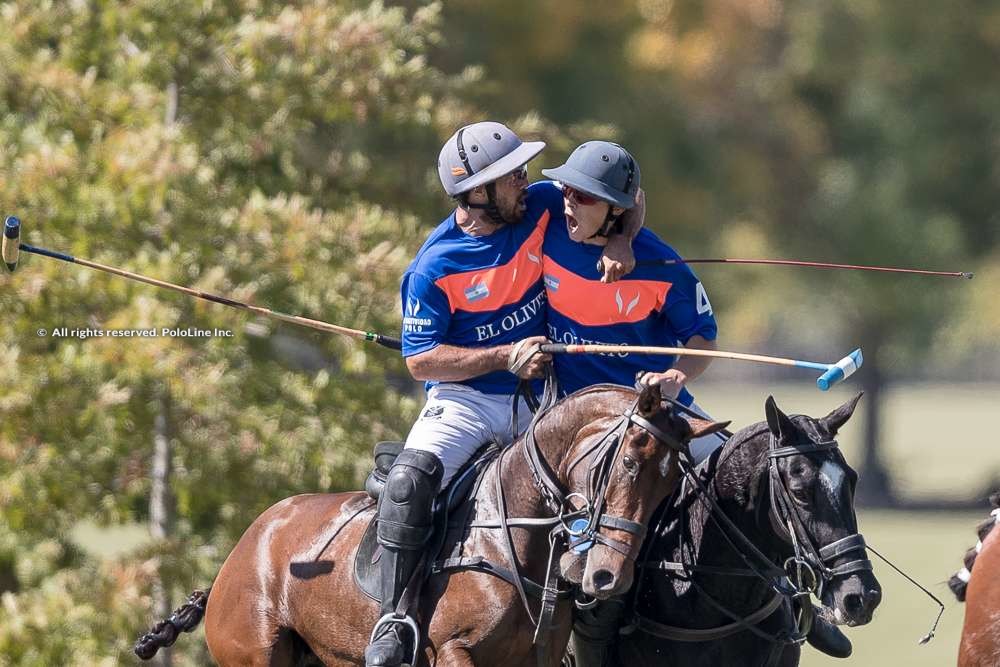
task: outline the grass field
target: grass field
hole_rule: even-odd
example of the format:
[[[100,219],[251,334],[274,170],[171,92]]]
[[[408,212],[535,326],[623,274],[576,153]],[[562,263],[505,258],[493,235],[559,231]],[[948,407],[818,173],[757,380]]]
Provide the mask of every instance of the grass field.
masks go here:
[[[938,609],[931,600],[874,557],[875,571],[883,587],[883,601],[869,626],[847,630],[855,646],[854,656],[846,661],[830,659],[807,647],[802,664],[806,667],[828,667],[834,665],[936,667],[955,663],[965,607],[954,600],[944,583],[959,566],[966,549],[975,542],[974,527],[989,513],[985,498],[981,510],[966,512],[901,512],[858,510],[860,527],[868,542],[938,596],[947,606],[936,637],[930,644],[918,647],[917,642],[928,630]],[[915,498],[964,498],[989,485],[1000,470],[1000,449],[981,426],[997,412],[1000,385],[956,386],[908,387],[889,393],[883,438],[886,459],[904,495]],[[853,395],[853,387],[842,387],[825,394],[815,390],[806,382],[797,384],[723,386],[708,384],[698,387],[697,401],[719,419],[733,419],[735,428],[763,419],[763,401],[770,392],[786,412],[821,416]],[[148,535],[142,527],[127,527],[103,531],[83,523],[73,535],[85,548],[107,558],[140,544]],[[859,419],[844,429],[839,439],[849,461],[857,463]]]

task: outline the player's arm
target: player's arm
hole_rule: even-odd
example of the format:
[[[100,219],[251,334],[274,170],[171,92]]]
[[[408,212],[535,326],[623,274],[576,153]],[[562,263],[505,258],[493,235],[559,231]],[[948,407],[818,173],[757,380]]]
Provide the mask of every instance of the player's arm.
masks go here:
[[[601,282],[609,283],[614,282],[632,271],[635,267],[635,258],[632,249],[632,242],[644,225],[645,209],[645,199],[644,192],[640,187],[636,196],[636,206],[625,211],[621,216],[622,229],[620,233],[611,234],[608,238],[608,242],[598,263],[598,267],[602,274]]]
[[[646,373],[639,381],[644,385],[660,384],[661,392],[673,398],[677,396],[683,387],[703,374],[712,362],[713,357],[691,356],[680,356],[674,366],[661,373]],[[713,350],[718,349],[715,340],[707,340],[701,336],[695,335],[683,346],[688,349]]]
[[[703,286],[688,268],[680,269],[667,296],[663,324],[665,329],[673,332],[689,349],[716,350],[717,325],[706,293]],[[662,394],[675,398],[688,383],[702,375],[711,363],[712,357],[690,356],[679,356],[671,368],[661,373],[647,373],[639,379],[642,385],[660,384]]]
[[[472,348],[441,344],[434,348],[406,358],[407,367],[414,378],[421,381],[462,381],[500,370],[508,370],[514,345],[508,344],[484,348]],[[525,378],[542,377],[545,364],[551,360],[551,355],[538,353],[532,354],[530,358],[517,373],[518,377]],[[548,343],[544,337],[530,337],[527,342]]]

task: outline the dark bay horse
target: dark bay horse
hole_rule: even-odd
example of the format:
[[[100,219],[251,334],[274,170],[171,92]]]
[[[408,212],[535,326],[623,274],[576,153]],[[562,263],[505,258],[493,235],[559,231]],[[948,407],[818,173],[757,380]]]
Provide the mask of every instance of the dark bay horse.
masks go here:
[[[854,626],[868,623],[881,598],[881,588],[873,574],[860,536],[853,504],[856,475],[837,448],[835,436],[853,412],[860,395],[821,419],[783,414],[771,397],[766,402],[767,420],[739,431],[696,472],[728,521],[713,519],[711,506],[689,479],[660,511],[639,561],[642,572],[637,579],[611,663],[634,666],[673,664],[715,666],[797,665],[811,610],[811,588],[835,622]],[[808,609],[805,619],[796,616],[804,606]],[[784,596],[775,589],[782,584],[788,590]],[[735,535],[736,527],[749,542]]]
[[[603,384],[573,394],[537,419],[529,433],[503,452],[488,466],[473,498],[474,508],[459,532],[465,535],[462,551],[521,574],[530,582],[546,582],[552,522],[504,521],[504,517],[540,518],[603,506],[603,518],[595,522],[581,583],[582,591],[599,599],[622,594],[631,586],[635,558],[653,510],[677,486],[677,451],[687,440],[724,428],[725,424],[687,421],[661,406],[658,387],[641,391]],[[362,653],[378,615],[378,604],[366,596],[353,581],[352,565],[360,540],[376,509],[365,493],[307,494],[286,499],[265,511],[249,528],[228,557],[212,587],[205,612],[206,640],[219,665],[277,666],[311,664],[315,659],[329,666],[363,664]],[[418,664],[444,666],[558,664],[570,630],[570,600],[560,599],[554,613],[545,656],[533,653],[534,613],[516,587],[492,574],[471,568],[433,574],[425,586],[418,613],[424,633]],[[137,653],[150,654],[159,634],[177,634],[170,620],[160,623],[137,644]],[[205,603],[202,596],[174,615],[189,630]],[[551,507],[552,485],[564,489],[561,507]],[[604,486],[595,496],[595,478]]]
[[[1000,664],[1000,579],[997,575],[1000,571],[1000,530],[994,529],[1000,519],[1000,494],[994,494],[990,499],[993,509],[990,517],[981,523],[977,530],[979,539],[976,546],[968,551],[965,558],[965,567],[951,578],[949,585],[959,601],[964,601],[966,605],[965,616],[959,650],[958,667],[990,667]]]

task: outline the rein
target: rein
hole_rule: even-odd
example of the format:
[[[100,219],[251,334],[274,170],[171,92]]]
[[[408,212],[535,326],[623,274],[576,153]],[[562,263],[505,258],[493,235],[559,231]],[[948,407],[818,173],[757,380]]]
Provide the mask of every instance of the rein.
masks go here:
[[[871,561],[863,557],[834,567],[834,562],[846,554],[858,551],[864,556],[866,546],[862,534],[856,533],[818,548],[798,512],[778,468],[780,458],[835,449],[839,446],[835,440],[781,445],[772,433],[770,437],[767,459],[770,494],[769,518],[778,535],[792,545],[794,554],[780,567],[761,551],[726,514],[699,476],[687,456],[681,456],[681,470],[701,502],[709,505],[709,518],[729,545],[747,565],[746,569],[701,566],[684,561],[685,547],[683,526],[679,532],[681,562],[649,561],[639,564],[644,570],[659,569],[675,576],[684,576],[709,604],[732,621],[726,625],[706,629],[686,628],[661,624],[634,611],[632,623],[622,629],[623,633],[636,629],[667,640],[694,642],[713,641],[746,630],[774,644],[767,664],[775,664],[785,646],[803,643],[811,628],[813,609],[809,598],[813,594],[821,596],[824,588],[837,578],[863,570],[872,570]],[[766,582],[774,591],[774,595],[760,608],[748,615],[741,615],[715,600],[691,575],[700,573],[722,576],[751,576]],[[793,627],[776,633],[763,632],[757,625],[776,611],[783,603],[793,615]],[[800,612],[797,619],[794,614],[796,600],[800,602]],[[663,512],[660,522],[668,515]]]

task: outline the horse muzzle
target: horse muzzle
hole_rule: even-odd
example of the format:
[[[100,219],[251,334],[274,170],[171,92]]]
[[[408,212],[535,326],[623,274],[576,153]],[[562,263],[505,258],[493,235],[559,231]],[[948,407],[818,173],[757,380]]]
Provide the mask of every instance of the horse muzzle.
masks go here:
[[[595,547],[588,556],[582,578],[581,585],[582,590],[588,595],[598,599],[606,599],[620,595],[628,591],[632,584],[634,575],[634,566],[631,560],[625,559],[613,552],[616,557],[610,558],[600,558],[599,553],[599,547]]]
[[[851,577],[843,582],[840,586],[835,586],[831,592],[831,602],[828,606],[832,609],[832,620],[838,625],[845,625],[853,627],[867,624],[871,621],[875,610],[881,602],[883,592],[876,581],[866,581],[867,577]]]

